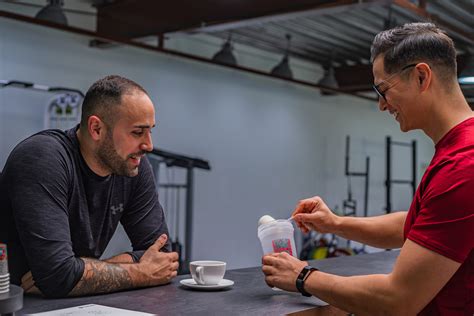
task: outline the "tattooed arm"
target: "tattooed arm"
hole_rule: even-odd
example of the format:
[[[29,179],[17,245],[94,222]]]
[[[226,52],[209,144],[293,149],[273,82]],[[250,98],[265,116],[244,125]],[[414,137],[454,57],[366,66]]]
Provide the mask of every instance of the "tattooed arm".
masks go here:
[[[133,259],[131,255],[127,253],[122,253],[116,256],[103,260],[104,261],[108,263],[134,263]]]
[[[178,256],[176,252],[167,253],[159,251],[166,243],[167,239],[166,235],[162,235],[156,241],[144,254],[139,263],[112,263],[89,258],[81,258],[85,264],[83,275],[77,284],[67,296],[80,296],[93,294],[106,293],[133,288],[159,285],[168,283],[177,275],[178,263]],[[22,279],[22,285],[26,293],[42,293],[36,288],[30,271]],[[125,254],[118,255],[120,256],[110,258],[116,260],[119,258],[123,259]]]
[[[116,264],[88,258],[81,258],[85,263],[83,276],[69,294],[69,296],[80,296],[90,294],[106,293],[132,288],[133,286],[131,275],[126,266],[131,264]]]

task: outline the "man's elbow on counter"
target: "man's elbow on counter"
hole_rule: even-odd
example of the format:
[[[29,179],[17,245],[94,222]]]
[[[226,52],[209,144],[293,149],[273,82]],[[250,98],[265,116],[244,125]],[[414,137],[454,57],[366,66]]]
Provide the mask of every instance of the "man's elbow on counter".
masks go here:
[[[37,286],[38,289],[44,297],[49,298],[63,298],[68,297],[70,293],[74,287],[77,282],[71,285],[68,285],[63,282],[54,282],[49,283],[45,284],[38,283]]]
[[[38,288],[42,295],[48,298],[61,298],[68,297],[70,293],[81,279],[84,271],[84,266],[83,261],[79,258],[75,258],[61,265],[55,270],[44,273],[37,273],[38,277],[34,277],[36,287]]]

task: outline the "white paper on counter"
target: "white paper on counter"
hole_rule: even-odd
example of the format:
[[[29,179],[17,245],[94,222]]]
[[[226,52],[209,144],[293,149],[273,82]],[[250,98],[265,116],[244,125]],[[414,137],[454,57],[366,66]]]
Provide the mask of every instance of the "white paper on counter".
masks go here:
[[[155,315],[152,314],[122,309],[116,308],[95,304],[89,304],[68,308],[56,310],[44,312],[32,314],[28,315],[34,316],[38,315],[39,316],[76,316],[94,315],[105,316],[109,315],[120,316],[142,316]]]

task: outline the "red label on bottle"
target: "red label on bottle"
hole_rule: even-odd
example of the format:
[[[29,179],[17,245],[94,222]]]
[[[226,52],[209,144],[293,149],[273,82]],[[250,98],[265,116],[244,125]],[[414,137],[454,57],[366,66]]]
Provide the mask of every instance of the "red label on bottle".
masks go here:
[[[0,260],[2,260],[2,261],[6,259],[7,255],[6,245],[4,244],[0,244]]]
[[[286,252],[291,255],[293,255],[292,253],[292,249],[291,244],[289,239],[277,239],[272,241],[273,251],[278,253],[281,252]]]

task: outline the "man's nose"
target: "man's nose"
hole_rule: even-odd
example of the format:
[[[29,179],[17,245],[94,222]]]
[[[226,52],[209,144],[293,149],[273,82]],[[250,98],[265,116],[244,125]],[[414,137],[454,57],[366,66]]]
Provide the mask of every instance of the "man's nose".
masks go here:
[[[153,143],[151,135],[151,133],[146,133],[145,139],[144,140],[141,146],[141,149],[147,151],[151,151],[153,148]]]

